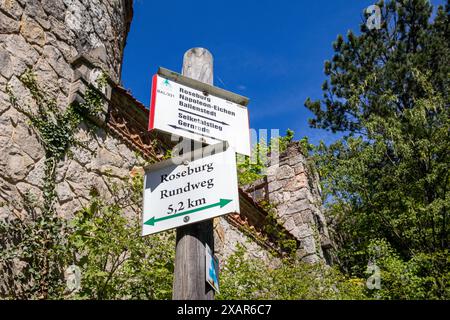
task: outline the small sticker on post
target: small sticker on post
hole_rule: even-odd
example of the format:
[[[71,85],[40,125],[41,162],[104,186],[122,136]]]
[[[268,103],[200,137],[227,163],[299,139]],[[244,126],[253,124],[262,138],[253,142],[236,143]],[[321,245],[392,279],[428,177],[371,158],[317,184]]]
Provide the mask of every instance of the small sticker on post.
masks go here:
[[[221,293],[219,291],[219,274],[218,259],[214,255],[208,244],[205,244],[205,255],[206,261],[205,265],[206,269],[205,275],[206,273],[206,282],[211,285],[211,286],[217,293]]]

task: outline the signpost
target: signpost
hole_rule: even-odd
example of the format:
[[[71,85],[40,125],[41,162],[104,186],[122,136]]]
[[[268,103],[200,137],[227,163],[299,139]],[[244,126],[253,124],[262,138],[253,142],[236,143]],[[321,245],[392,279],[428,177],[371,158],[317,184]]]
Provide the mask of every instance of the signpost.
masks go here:
[[[246,107],[248,99],[244,97],[181,75],[160,67],[158,74],[153,76],[149,126],[149,130],[156,130],[181,136],[208,144],[215,144],[221,141],[226,141],[240,154],[250,156],[250,140],[248,111]]]
[[[176,250],[173,289],[173,300],[214,300],[214,290],[218,291],[218,262],[214,257],[214,243],[212,218],[232,212],[239,212],[239,200],[235,152],[250,156],[249,118],[247,109],[248,99],[244,97],[213,86],[213,59],[208,50],[201,48],[192,48],[185,53],[183,63],[183,75],[161,68],[153,78],[149,125],[149,129],[179,136],[200,142],[208,147],[190,152],[178,157],[147,167],[144,182],[144,209],[142,235],[147,235],[177,227]],[[198,156],[199,150],[203,152],[202,156]]]
[[[221,143],[216,146],[212,146],[197,150],[179,157],[160,162],[145,168],[144,187],[144,203],[142,236],[147,235],[209,219],[232,212],[239,212],[239,201],[235,152],[232,148],[227,147],[227,143]],[[216,154],[208,155],[212,152]]]

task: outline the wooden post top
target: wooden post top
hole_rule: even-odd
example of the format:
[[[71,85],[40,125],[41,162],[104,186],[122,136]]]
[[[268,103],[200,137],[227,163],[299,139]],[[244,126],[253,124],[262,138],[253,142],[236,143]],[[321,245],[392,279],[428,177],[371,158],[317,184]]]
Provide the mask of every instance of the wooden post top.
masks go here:
[[[195,79],[208,84],[213,85],[213,56],[207,49],[203,48],[192,48],[187,51],[184,55],[183,62],[182,75]]]

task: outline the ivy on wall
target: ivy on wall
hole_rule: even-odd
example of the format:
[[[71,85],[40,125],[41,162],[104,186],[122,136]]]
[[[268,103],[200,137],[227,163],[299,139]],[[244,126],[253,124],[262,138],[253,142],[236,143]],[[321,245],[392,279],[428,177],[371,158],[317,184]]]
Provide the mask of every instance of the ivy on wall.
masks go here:
[[[287,253],[289,258],[295,260],[295,255],[298,248],[298,244],[296,240],[288,237],[285,228],[280,223],[277,218],[276,210],[274,205],[267,201],[261,201],[259,204],[265,209],[268,214],[265,220],[264,225],[264,230],[270,238],[275,239],[276,244],[282,251]]]
[[[23,108],[17,105],[18,109],[27,116],[32,127],[36,132],[45,151],[44,199],[44,208],[48,211],[52,210],[53,203],[56,197],[55,188],[55,170],[57,162],[63,160],[65,156],[69,151],[72,146],[79,144],[75,138],[75,133],[78,127],[86,116],[96,115],[101,111],[102,105],[102,96],[100,92],[106,84],[106,77],[101,75],[97,81],[97,88],[91,85],[87,89],[84,96],[84,102],[71,104],[62,112],[58,108],[55,100],[44,94],[42,90],[38,87],[35,75],[30,71],[26,71],[20,78],[21,81],[30,92],[33,99],[36,103],[37,107],[37,112],[33,113],[29,108]]]
[[[1,277],[0,296],[12,298],[34,298],[45,299],[55,297],[59,297],[64,294],[64,267],[68,265],[73,255],[70,244],[66,236],[69,232],[67,221],[58,215],[54,207],[56,200],[55,182],[56,178],[55,172],[57,163],[65,158],[72,146],[77,144],[75,137],[75,133],[79,125],[87,115],[96,115],[102,108],[102,96],[100,92],[106,83],[106,78],[102,75],[97,82],[97,89],[92,85],[86,89],[83,103],[69,105],[64,111],[57,107],[56,100],[44,93],[37,83],[36,76],[29,70],[20,76],[20,81],[28,89],[35,104],[35,108],[21,106],[18,99],[9,87],[6,88],[11,103],[15,109],[27,116],[29,123],[38,136],[45,153],[45,167],[43,181],[43,192],[42,201],[38,201],[34,196],[28,193],[25,197],[23,205],[28,216],[21,216],[7,217],[4,221],[0,221],[0,271]]]
[[[85,90],[83,103],[72,104],[60,111],[55,100],[44,93],[37,83],[36,77],[30,70],[19,78],[29,91],[37,107],[34,113],[30,107],[22,107],[11,89],[7,88],[11,104],[19,111],[28,117],[29,123],[38,136],[45,152],[45,169],[42,201],[27,193],[23,201],[26,217],[8,217],[0,223],[0,297],[8,299],[58,299],[62,298],[83,299],[169,299],[171,295],[175,241],[174,231],[154,236],[140,237],[140,208],[142,201],[143,177],[137,173],[127,182],[120,186],[109,181],[108,188],[111,194],[108,200],[103,199],[95,188],[91,189],[89,203],[69,221],[58,215],[55,209],[56,197],[55,169],[58,162],[63,161],[70,152],[71,147],[81,145],[74,137],[79,125],[102,111],[103,99],[101,92],[106,83],[106,76],[100,76],[95,86],[91,85]],[[64,272],[69,265],[75,265],[81,269],[81,286],[74,288],[67,286]],[[133,216],[126,216],[131,211]]]

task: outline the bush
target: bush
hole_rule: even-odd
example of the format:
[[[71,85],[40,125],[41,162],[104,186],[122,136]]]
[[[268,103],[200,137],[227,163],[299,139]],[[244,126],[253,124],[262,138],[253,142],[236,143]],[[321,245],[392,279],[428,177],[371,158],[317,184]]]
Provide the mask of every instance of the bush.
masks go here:
[[[381,284],[380,290],[375,290],[370,294],[376,298],[385,299],[450,299],[450,273],[449,269],[450,263],[450,256],[448,250],[437,251],[431,254],[423,253],[417,253],[408,261],[403,261],[397,253],[386,240],[375,240],[369,245],[368,252],[374,264],[380,268]]]
[[[72,222],[75,232],[69,237],[79,255],[74,263],[82,269],[81,290],[73,297],[83,299],[171,299],[172,283],[174,267],[174,255],[175,241],[174,232],[165,233],[157,235],[142,237],[139,216],[126,217],[118,204],[107,204],[95,197],[88,207],[81,211]]]
[[[274,300],[281,299],[291,300],[298,299],[366,299],[364,282],[360,279],[350,279],[346,278],[336,270],[330,267],[318,264],[313,265],[299,262],[295,262],[291,259],[283,259],[278,267],[270,267],[260,259],[249,258],[242,246],[238,246],[237,251],[228,258],[221,273],[220,282],[221,293],[216,298],[221,299],[270,299]]]

